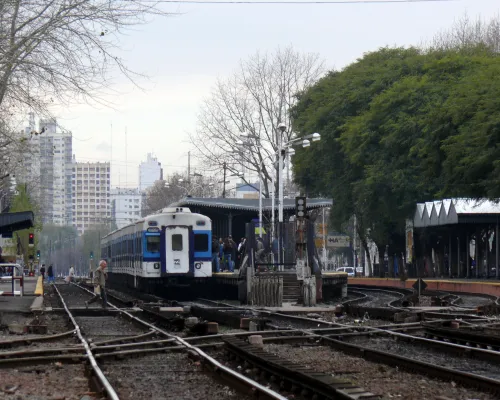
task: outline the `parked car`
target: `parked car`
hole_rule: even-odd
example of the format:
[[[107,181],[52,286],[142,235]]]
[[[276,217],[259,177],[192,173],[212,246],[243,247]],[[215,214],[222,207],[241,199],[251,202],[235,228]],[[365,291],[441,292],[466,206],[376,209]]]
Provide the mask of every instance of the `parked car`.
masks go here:
[[[348,275],[348,277],[354,277],[355,275],[354,268],[352,267],[342,267],[336,270],[339,272],[346,272]]]

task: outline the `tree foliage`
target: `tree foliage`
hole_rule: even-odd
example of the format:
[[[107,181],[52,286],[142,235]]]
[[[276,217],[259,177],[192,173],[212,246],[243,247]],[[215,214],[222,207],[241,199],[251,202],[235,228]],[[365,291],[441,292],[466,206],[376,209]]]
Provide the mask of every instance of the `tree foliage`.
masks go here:
[[[4,111],[27,107],[46,114],[51,104],[55,102],[66,104],[70,102],[94,99],[105,89],[109,87],[112,72],[117,70],[131,79],[135,76],[116,53],[119,46],[119,37],[132,27],[146,22],[147,15],[164,14],[154,1],[130,0],[84,0],[2,0],[0,7],[0,105]]]
[[[297,180],[308,192],[334,197],[332,220],[338,228],[356,213],[361,241],[370,236],[381,249],[389,244],[396,253],[404,250],[404,220],[412,215],[416,202],[432,200],[438,197],[449,196],[499,198],[500,194],[497,183],[500,177],[499,156],[500,124],[499,83],[495,76],[500,76],[500,57],[488,47],[477,45],[473,51],[472,47],[430,51],[413,48],[382,49],[366,55],[342,71],[334,71],[320,81],[303,96],[294,111],[294,127],[300,132],[319,131],[322,135],[322,145],[298,152],[293,161]]]

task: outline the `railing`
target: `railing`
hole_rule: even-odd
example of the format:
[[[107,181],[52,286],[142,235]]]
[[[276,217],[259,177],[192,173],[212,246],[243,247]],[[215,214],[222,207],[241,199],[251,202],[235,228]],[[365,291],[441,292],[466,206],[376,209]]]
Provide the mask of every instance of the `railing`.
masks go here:
[[[24,278],[23,271],[22,267],[18,264],[6,263],[0,263],[0,269],[12,268],[12,272],[10,276],[4,276],[0,277],[0,281],[11,281],[12,285],[12,291],[10,292],[0,291],[0,296],[14,296],[18,295],[23,296],[24,294]],[[19,281],[19,289],[21,290],[16,291],[16,284],[15,286],[16,281]],[[17,270],[20,274],[19,277],[16,273]]]

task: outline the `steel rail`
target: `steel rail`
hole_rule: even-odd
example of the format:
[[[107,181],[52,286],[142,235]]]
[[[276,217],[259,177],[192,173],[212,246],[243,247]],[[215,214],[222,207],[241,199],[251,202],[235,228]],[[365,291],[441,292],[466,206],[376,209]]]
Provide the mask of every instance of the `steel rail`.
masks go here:
[[[218,372],[221,371],[238,380],[250,386],[272,399],[281,400],[287,400],[287,398],[274,391],[243,375],[225,366],[204,352],[204,351],[197,347],[192,345],[180,337],[173,335],[149,323],[138,318],[126,311],[122,310],[110,303],[108,305],[141,324],[154,330],[169,338],[173,338],[187,349],[194,351],[214,367],[214,370]],[[73,283],[72,284],[93,295],[91,291],[77,284]]]
[[[386,334],[390,336],[398,337],[415,342],[429,345],[433,345],[441,349],[441,351],[452,351],[472,354],[484,360],[500,360],[500,352],[486,349],[480,349],[468,346],[440,341],[406,334],[387,329],[382,329],[379,327],[364,326],[365,334],[374,333]],[[257,311],[264,314],[273,315],[292,320],[308,322],[313,322],[325,324],[343,329],[351,329],[356,328],[351,325],[335,323],[324,321],[320,321],[308,318],[277,313],[261,310],[257,310],[253,309],[253,311]],[[330,339],[329,335],[320,335],[311,332],[317,332],[318,329],[311,328],[306,330],[300,329],[297,331],[307,332],[311,334]],[[205,300],[203,301],[210,302],[210,300],[203,299]],[[250,307],[244,310],[252,310]],[[219,302],[218,304],[227,304]]]
[[[98,365],[96,360],[92,352],[88,343],[85,339],[81,333],[81,330],[73,316],[69,310],[63,298],[56,285],[54,284],[53,286],[60,298],[61,302],[73,324],[76,332],[85,349],[88,359],[99,380],[103,386],[108,395],[110,399],[115,400],[120,400],[119,396],[111,385]]]

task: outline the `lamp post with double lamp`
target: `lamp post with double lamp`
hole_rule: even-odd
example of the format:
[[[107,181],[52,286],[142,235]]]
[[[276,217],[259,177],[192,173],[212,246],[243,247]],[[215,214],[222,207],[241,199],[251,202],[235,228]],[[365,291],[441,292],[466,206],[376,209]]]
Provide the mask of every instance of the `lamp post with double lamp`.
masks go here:
[[[285,124],[281,123],[278,127],[281,133],[278,154],[279,159],[278,170],[279,195],[278,206],[278,211],[279,215],[278,220],[279,226],[278,249],[278,262],[280,263],[284,260],[283,243],[283,169],[284,157],[286,153],[286,150],[296,144],[301,143],[304,148],[309,147],[311,143],[310,138],[313,142],[321,140],[321,136],[319,133],[315,133],[298,138],[291,139],[287,142],[283,143],[283,135],[286,131],[287,128]]]
[[[262,238],[263,213],[262,194],[262,187],[263,183],[262,172],[264,168],[265,162],[272,157],[274,158],[276,154],[272,154],[267,157],[263,158],[258,165],[258,169],[257,169],[259,181],[259,189],[258,187],[259,195],[259,237]],[[261,140],[256,136],[249,135],[242,133],[240,136],[247,139],[247,143],[241,140],[236,144],[241,147],[258,147],[259,143],[253,143],[250,139]],[[275,195],[274,191],[275,175],[274,172],[271,176],[273,189],[271,199],[271,211],[272,215],[271,220],[271,236],[274,237],[274,206],[275,202],[274,199]]]

